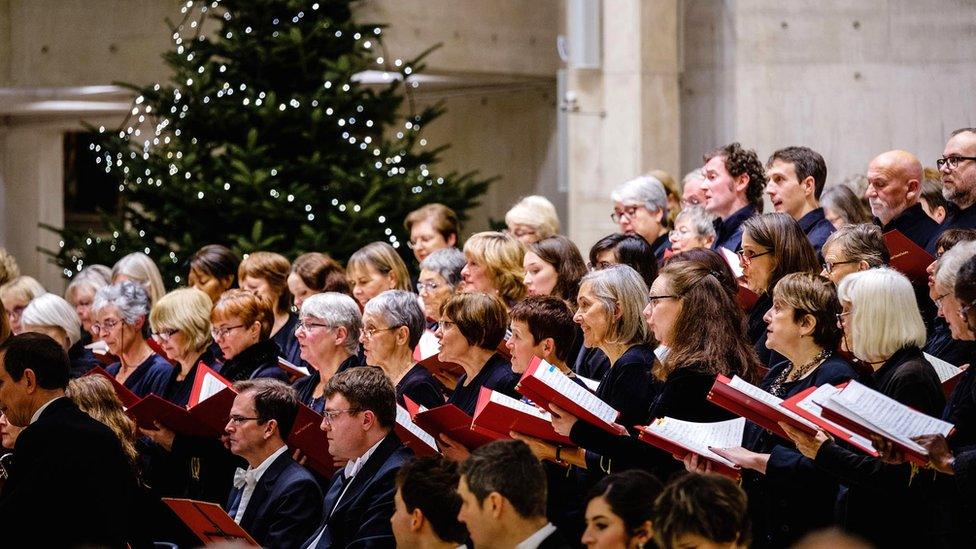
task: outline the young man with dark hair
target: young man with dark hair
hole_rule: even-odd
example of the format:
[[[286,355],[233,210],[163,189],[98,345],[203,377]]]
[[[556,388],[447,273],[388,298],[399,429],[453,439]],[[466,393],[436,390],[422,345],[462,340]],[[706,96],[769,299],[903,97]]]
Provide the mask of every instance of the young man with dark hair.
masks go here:
[[[65,394],[69,373],[69,360],[61,345],[48,336],[36,333],[25,333],[8,338],[0,347],[0,408],[11,425],[24,428],[16,440],[15,462],[0,492],[0,527],[7,545],[16,545],[15,540],[31,540],[30,545],[49,547],[100,546],[121,547],[132,541],[132,525],[136,523],[136,477],[117,436],[110,428],[81,411]]]
[[[499,440],[477,448],[462,465],[458,491],[462,501],[458,519],[466,525],[476,547],[500,549],[548,549],[571,547],[546,517],[546,480],[542,465],[525,443],[517,440]]]
[[[705,180],[705,209],[716,216],[716,239],[711,248],[718,250],[722,247],[737,252],[741,244],[742,223],[747,219],[763,211],[762,195],[766,180],[763,167],[755,151],[742,148],[740,144],[735,142],[715,150],[704,157],[705,164],[702,170]]]
[[[396,416],[395,388],[381,368],[365,366],[340,372],[327,381],[324,394],[326,400],[322,428],[327,434],[330,454],[338,460],[347,460],[345,467],[334,475],[324,503],[324,521],[302,547],[393,547],[395,543],[390,521],[394,511],[395,478],[400,467],[411,459],[411,454],[392,431]]]
[[[540,357],[555,366],[568,375],[575,375],[567,363],[576,333],[576,327],[572,312],[563,300],[553,296],[530,296],[516,304],[510,311],[510,325],[511,335],[505,344],[511,353],[512,371],[520,374],[524,372],[535,357]]]
[[[418,459],[405,465],[399,471],[396,478],[395,512],[391,520],[392,529],[398,546],[425,549],[453,549],[466,542],[468,535],[466,528],[457,518],[462,502],[456,491],[459,478],[457,463],[441,458]]]
[[[263,378],[237,382],[234,387],[238,392],[232,405],[229,420],[225,429],[229,437],[231,452],[245,459],[249,465],[247,470],[238,469],[227,504],[228,514],[257,541],[265,546],[280,547],[295,547],[314,531],[322,512],[322,496],[320,488],[312,475],[292,458],[284,441],[294,424],[299,404],[294,389],[277,380]]]
[[[796,220],[818,254],[827,238],[835,229],[832,223],[826,219],[823,208],[819,207],[819,200],[826,182],[827,169],[823,157],[818,153],[806,147],[792,146],[775,151],[769,158],[766,165],[766,190],[775,211],[786,213]]]

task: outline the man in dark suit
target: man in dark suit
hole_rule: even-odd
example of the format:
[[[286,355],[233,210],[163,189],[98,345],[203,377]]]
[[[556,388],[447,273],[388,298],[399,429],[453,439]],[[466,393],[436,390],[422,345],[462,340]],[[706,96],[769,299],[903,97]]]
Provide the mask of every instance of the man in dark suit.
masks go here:
[[[226,431],[229,436],[231,452],[247,460],[249,466],[246,471],[239,469],[227,505],[228,512],[261,546],[289,548],[296,547],[314,531],[322,512],[322,493],[312,474],[292,459],[284,440],[294,424],[299,404],[294,389],[277,380],[262,378],[237,382],[234,387],[238,392],[231,409]]]
[[[18,535],[25,545],[52,547],[73,547],[79,545],[122,547],[130,540],[128,529],[133,521],[136,486],[134,471],[122,449],[119,439],[111,429],[80,410],[65,394],[70,368],[69,359],[60,345],[48,336],[35,333],[25,333],[10,338],[0,346],[0,408],[12,425],[24,427],[16,441],[13,464],[0,496],[0,529],[9,545]]]
[[[546,477],[542,465],[524,442],[515,440],[499,440],[477,448],[461,466],[458,490],[462,503],[458,519],[465,524],[476,547],[488,547],[496,549],[559,549],[572,547],[557,529],[546,517]]]
[[[394,511],[395,480],[399,468],[411,458],[411,453],[392,432],[396,416],[395,389],[388,377],[379,368],[366,366],[347,370],[331,377],[324,390],[326,400],[322,429],[326,431],[329,441],[329,453],[338,460],[348,460],[346,466],[335,474],[325,500],[324,522],[302,547],[308,548],[362,548],[395,547],[395,542],[390,521]]]
[[[742,225],[746,220],[761,213],[763,208],[763,191],[766,180],[763,166],[755,151],[743,148],[737,141],[713,151],[704,156],[705,163],[703,167],[705,198],[704,208],[715,217],[716,238],[712,245],[712,249],[726,248],[733,252],[738,251],[741,245]]]
[[[823,208],[818,204],[826,182],[827,170],[823,157],[817,152],[803,146],[792,146],[775,151],[766,163],[766,190],[775,211],[786,213],[796,220],[819,256],[825,241],[835,229],[832,223],[826,219]]]

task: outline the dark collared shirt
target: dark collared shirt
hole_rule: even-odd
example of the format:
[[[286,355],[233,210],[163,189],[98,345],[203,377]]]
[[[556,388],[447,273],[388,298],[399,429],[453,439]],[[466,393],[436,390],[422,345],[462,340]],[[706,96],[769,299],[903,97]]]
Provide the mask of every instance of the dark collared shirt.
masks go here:
[[[878,218],[874,218],[874,223],[881,226],[883,232],[898,230],[920,247],[927,250],[934,255],[934,242],[939,231],[939,225],[930,217],[926,214],[921,204],[917,203],[913,206],[906,209],[893,219],[886,225],[882,224]]]
[[[711,248],[717,250],[723,247],[733,251],[738,251],[741,246],[742,232],[742,224],[748,219],[759,213],[753,205],[747,205],[724,219],[716,219],[714,223],[716,231],[716,239]]]
[[[799,219],[798,223],[819,257],[821,253],[822,246],[830,235],[836,230],[832,223],[826,219],[823,208],[816,208]]]
[[[664,234],[655,239],[651,246],[654,252],[655,257],[659,266],[662,265],[665,258],[665,252],[671,248],[671,243],[669,237],[669,233],[665,232]]]
[[[965,209],[961,209],[950,202],[948,209],[946,218],[939,227],[931,243],[934,248],[936,239],[945,231],[951,229],[976,229],[976,205],[972,205]]]

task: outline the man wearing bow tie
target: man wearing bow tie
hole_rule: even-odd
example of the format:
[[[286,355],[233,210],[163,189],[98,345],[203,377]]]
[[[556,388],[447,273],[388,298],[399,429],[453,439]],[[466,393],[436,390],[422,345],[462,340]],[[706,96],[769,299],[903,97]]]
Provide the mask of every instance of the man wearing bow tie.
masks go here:
[[[228,514],[264,547],[296,547],[311,535],[321,519],[323,500],[321,490],[312,475],[291,458],[284,440],[294,423],[299,404],[295,390],[281,382],[273,379],[258,379],[239,382],[234,385],[238,393],[231,408],[229,420],[225,429],[229,437],[231,452],[245,459],[249,465],[247,470],[238,469],[227,505]]]

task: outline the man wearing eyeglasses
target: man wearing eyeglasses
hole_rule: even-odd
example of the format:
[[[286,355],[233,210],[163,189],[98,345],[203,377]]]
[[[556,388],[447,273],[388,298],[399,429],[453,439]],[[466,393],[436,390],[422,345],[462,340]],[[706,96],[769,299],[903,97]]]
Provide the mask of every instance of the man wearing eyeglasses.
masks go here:
[[[936,161],[942,180],[944,197],[950,202],[950,210],[940,229],[940,233],[953,228],[967,229],[976,228],[976,195],[976,128],[962,128],[953,132],[945,146],[942,157]]]
[[[338,460],[348,460],[345,466],[335,474],[324,501],[324,520],[313,534],[301,547],[305,548],[376,547],[395,547],[395,542],[390,520],[395,511],[396,476],[400,467],[413,456],[392,431],[396,418],[396,393],[392,382],[381,369],[369,366],[345,370],[329,379],[324,390],[326,401],[322,426],[328,438],[330,454]]]
[[[233,403],[225,430],[229,438],[230,451],[248,461],[248,470],[238,469],[227,505],[228,514],[263,547],[296,547],[313,532],[322,514],[322,493],[312,474],[293,460],[284,440],[294,424],[299,404],[295,390],[278,380],[263,378],[237,382],[234,386],[238,393]]]

